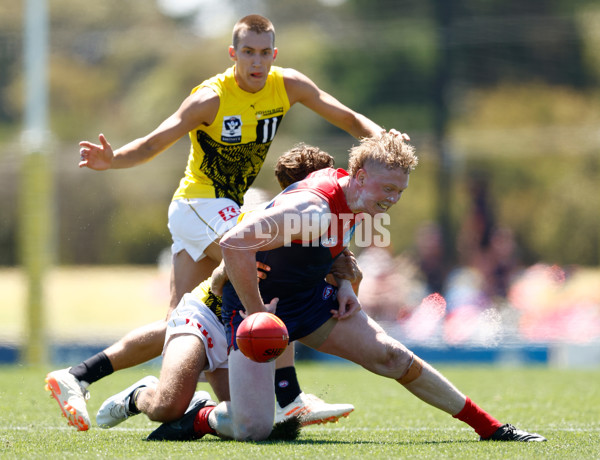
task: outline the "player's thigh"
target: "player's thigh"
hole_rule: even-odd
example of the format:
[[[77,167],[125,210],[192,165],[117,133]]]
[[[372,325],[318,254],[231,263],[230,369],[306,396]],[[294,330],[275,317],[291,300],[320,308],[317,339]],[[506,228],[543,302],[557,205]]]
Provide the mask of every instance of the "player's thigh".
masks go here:
[[[381,326],[361,310],[351,317],[337,322],[327,338],[318,350],[326,353],[335,355],[354,362],[375,373],[398,379],[411,361],[411,354],[405,346],[388,335]]]
[[[216,396],[219,401],[230,401],[229,381],[228,368],[220,368],[210,372],[205,372],[205,376],[207,381],[211,386]]]
[[[191,292],[199,284],[211,276],[213,270],[218,266],[220,259],[216,261],[211,258],[206,257],[196,262],[184,249],[173,256],[173,262],[171,276],[171,294],[172,296],[170,305],[171,309],[175,308],[185,293]]]
[[[238,350],[232,350],[229,355],[229,380],[231,396],[231,405],[236,435],[236,439],[264,439],[262,435],[266,432],[265,438],[270,432],[273,424],[275,407],[274,384],[275,362],[257,363],[249,360]]]
[[[163,354],[163,362],[159,381],[155,395],[155,402],[162,407],[171,407],[185,410],[193,397],[201,370],[208,364],[203,343],[197,336],[189,334],[180,334],[170,337]]]

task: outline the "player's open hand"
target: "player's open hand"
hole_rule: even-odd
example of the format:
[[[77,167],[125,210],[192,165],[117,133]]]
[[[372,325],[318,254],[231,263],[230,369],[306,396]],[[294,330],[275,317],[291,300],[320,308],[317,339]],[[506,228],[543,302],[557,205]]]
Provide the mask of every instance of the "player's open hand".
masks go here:
[[[110,169],[114,155],[113,150],[103,134],[99,134],[100,145],[91,143],[87,141],[83,141],[79,143],[80,147],[80,156],[79,167],[87,167],[91,169],[100,171]]]
[[[275,314],[279,298],[275,297],[269,303],[264,305],[265,309],[259,311],[265,311],[269,313]],[[244,320],[248,315],[249,314],[245,311],[239,310],[240,317],[241,316]]]

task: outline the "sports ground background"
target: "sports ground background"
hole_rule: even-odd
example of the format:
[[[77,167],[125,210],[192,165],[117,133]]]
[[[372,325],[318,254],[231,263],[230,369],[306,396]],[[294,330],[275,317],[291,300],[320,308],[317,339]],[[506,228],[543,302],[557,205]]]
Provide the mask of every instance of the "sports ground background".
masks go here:
[[[257,12],[272,18],[277,30],[278,65],[297,68],[348,105],[383,125],[408,132],[421,160],[407,192],[391,212],[389,248],[352,246],[365,275],[360,294],[363,307],[395,336],[433,360],[544,363],[554,366],[598,366],[600,333],[599,280],[600,250],[599,127],[600,107],[599,9],[594,1],[560,1],[535,7],[527,2],[400,1],[312,0],[299,5],[263,0],[248,2],[205,0],[111,3],[83,7],[76,2],[31,0],[3,5],[0,28],[0,361],[22,361],[35,341],[40,361],[63,362],[107,344],[139,324],[162,317],[166,305],[169,233],[166,228],[166,209],[185,164],[188,146],[185,139],[148,164],[126,171],[98,173],[77,168],[78,142],[104,132],[116,147],[149,131],[176,108],[194,85],[231,65],[226,53],[232,24],[246,13]],[[321,146],[332,153],[342,168],[353,139],[299,107],[289,113],[271,149],[278,153],[301,141]],[[265,198],[278,191],[270,174],[277,155],[269,155],[253,192]],[[323,358],[300,348],[298,357]]]

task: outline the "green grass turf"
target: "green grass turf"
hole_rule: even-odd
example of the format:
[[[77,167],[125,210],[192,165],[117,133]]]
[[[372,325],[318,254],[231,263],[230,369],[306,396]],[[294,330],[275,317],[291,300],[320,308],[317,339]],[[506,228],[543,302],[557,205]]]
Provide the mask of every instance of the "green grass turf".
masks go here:
[[[478,442],[478,437],[469,427],[445,414],[422,403],[394,382],[368,373],[354,365],[298,363],[298,374],[304,390],[315,394],[330,402],[352,402],[356,408],[354,413],[337,423],[304,428],[298,440],[291,442],[236,443],[209,436],[199,441],[180,443],[148,443],[143,440],[157,425],[141,414],[113,429],[105,431],[94,426],[87,432],[77,432],[66,424],[55,402],[43,388],[46,369],[9,366],[0,367],[0,458],[176,458],[281,459],[363,458],[374,459],[397,458],[432,459],[448,458],[465,459],[577,459],[600,458],[600,370],[564,370],[535,367],[445,366],[439,369],[456,385],[476,402],[503,422],[510,422],[521,428],[538,432],[550,440],[546,443],[500,443]],[[93,385],[88,405],[92,419],[103,400],[149,373],[158,374],[158,368],[138,368],[117,373]],[[200,383],[199,388],[209,390],[207,384]]]

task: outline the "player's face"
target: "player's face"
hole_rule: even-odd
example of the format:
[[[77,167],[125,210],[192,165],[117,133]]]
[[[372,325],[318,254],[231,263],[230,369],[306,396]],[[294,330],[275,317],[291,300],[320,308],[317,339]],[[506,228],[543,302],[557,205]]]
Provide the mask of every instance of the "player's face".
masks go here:
[[[403,192],[408,186],[409,178],[409,174],[401,168],[390,170],[381,165],[375,164],[366,164],[363,168],[358,171],[356,175],[356,180],[358,189],[356,201],[353,211],[358,211],[373,215],[380,213],[385,212],[399,200]]]
[[[268,74],[277,54],[277,50],[274,46],[273,41],[274,38],[272,33],[257,33],[247,30],[241,32],[239,42],[237,48],[230,47],[229,52],[231,59],[235,61],[235,75],[236,81],[240,87],[245,91],[253,93],[259,91],[265,86]]]

